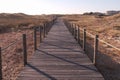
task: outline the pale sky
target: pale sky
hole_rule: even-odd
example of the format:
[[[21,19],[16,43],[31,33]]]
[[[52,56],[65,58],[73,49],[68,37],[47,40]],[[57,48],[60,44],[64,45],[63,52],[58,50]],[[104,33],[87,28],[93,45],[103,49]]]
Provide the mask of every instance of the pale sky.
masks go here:
[[[78,14],[86,12],[98,12],[96,11],[100,12],[104,12],[108,10],[120,10],[120,0],[0,0],[0,13],[19,13],[34,14]]]

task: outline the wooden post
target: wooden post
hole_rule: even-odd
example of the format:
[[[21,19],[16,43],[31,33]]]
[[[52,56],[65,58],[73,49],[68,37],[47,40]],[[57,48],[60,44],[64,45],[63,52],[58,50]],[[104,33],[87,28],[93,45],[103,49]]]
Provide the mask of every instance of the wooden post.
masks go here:
[[[46,27],[44,23],[44,39],[46,35]]]
[[[48,24],[48,32],[49,32],[51,25],[49,21]]]
[[[47,26],[45,22],[45,33],[47,36]]]
[[[37,48],[37,42],[36,31],[36,27],[34,30],[34,50],[38,49]]]
[[[86,51],[86,29],[84,29],[83,32],[83,50]]]
[[[42,40],[44,37],[44,27],[42,26],[41,25],[42,29]]]
[[[71,32],[73,36],[73,28],[72,24],[70,24],[71,26]]]
[[[69,24],[70,26],[70,31],[72,35],[72,28],[71,24]]]
[[[75,26],[73,24],[74,31],[73,35],[75,38]]]
[[[73,36],[74,32],[74,29],[72,24],[71,23],[71,28],[72,30],[71,31]]]
[[[94,41],[94,52],[93,59],[93,63],[96,64],[96,55],[98,51],[98,40],[99,36],[97,35],[96,34]]]
[[[45,32],[47,36],[47,24],[45,22],[44,26],[45,24],[45,30],[46,28]]]
[[[75,23],[75,38],[77,41],[77,27]]]
[[[48,32],[49,32],[51,25],[49,21],[48,24]]]
[[[48,23],[46,23],[46,35],[48,35],[49,29]]]
[[[74,39],[76,36],[76,26],[74,26]]]
[[[39,29],[40,37],[40,44],[42,41],[42,29],[40,25]]]
[[[80,30],[78,25],[78,27],[77,38],[79,45],[80,43]]]
[[[0,80],[2,80],[2,51],[0,46]]]
[[[67,23],[67,27],[70,32],[71,32],[70,25],[71,24]]]
[[[81,46],[81,32],[79,27],[79,43]]]
[[[72,28],[72,35],[74,35],[74,29],[73,24],[71,24]]]
[[[51,22],[48,23],[49,29],[48,31],[50,31],[51,25],[52,25]]]
[[[26,38],[26,34],[23,34],[23,48],[24,60],[24,67],[27,63],[27,43]]]

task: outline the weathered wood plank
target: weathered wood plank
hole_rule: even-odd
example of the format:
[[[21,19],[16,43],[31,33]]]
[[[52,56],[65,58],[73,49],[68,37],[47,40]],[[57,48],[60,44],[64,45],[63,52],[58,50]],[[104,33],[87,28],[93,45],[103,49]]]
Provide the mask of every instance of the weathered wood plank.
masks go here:
[[[46,37],[40,45],[40,46],[34,55],[28,61],[28,63],[19,75],[17,80],[104,80],[103,76],[102,76],[90,60],[80,47],[77,42],[74,38],[70,33],[64,24],[61,20],[57,20],[57,23],[54,25],[53,26],[47,37]]]

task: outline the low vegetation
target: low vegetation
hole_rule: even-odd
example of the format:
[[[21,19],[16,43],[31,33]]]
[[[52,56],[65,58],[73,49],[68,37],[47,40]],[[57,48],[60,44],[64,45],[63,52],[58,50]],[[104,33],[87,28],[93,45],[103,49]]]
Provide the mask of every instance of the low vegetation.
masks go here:
[[[4,13],[0,14],[0,33],[10,32],[13,31],[17,31],[21,29],[32,28],[34,26],[42,25],[44,23],[51,20],[53,16],[45,15],[27,15],[22,13],[14,14],[9,14]]]
[[[28,15],[21,13],[13,14],[9,14],[4,13],[0,14],[0,47],[4,48],[13,42],[19,39],[20,39],[16,44],[11,47],[6,49],[7,50],[2,51],[3,63],[2,62],[3,68],[3,74],[4,80],[15,80],[23,66],[23,62],[22,50],[22,34],[27,34],[29,39],[28,38],[27,46],[30,46],[28,51],[29,53],[29,57],[32,55],[34,47],[32,46],[33,42],[33,38],[32,40],[33,35],[29,35],[34,32],[33,31],[32,29],[36,26],[38,26],[42,25],[47,22],[51,21],[54,17],[55,16],[47,15]],[[88,32],[92,33],[94,35],[98,34],[100,39],[101,39],[109,43],[118,48],[120,48],[120,14],[113,15],[111,16],[101,15],[97,15],[97,16],[93,14],[86,14],[82,15],[62,15],[60,17],[62,16],[62,19],[69,21],[70,23],[74,23],[78,25],[78,26],[82,28],[86,28]],[[97,57],[97,65],[96,65],[101,72],[102,72],[105,77],[106,80],[120,80],[120,57],[120,51],[118,51],[115,49],[105,44],[101,43],[99,43],[100,47],[99,48],[99,53]],[[93,54],[93,50],[94,44],[93,39],[90,37],[88,37],[87,43],[89,46],[87,47],[88,51],[89,52],[87,52],[90,58],[91,58]],[[39,43],[39,40],[38,41]]]
[[[97,18],[93,15],[70,15],[64,16],[64,20],[65,19],[71,22],[72,23],[74,23],[78,25],[82,28],[86,28],[87,30],[88,31],[95,35],[95,34],[99,34],[100,38],[106,41],[107,42],[108,42],[117,47],[120,48],[120,45],[117,44],[120,44],[120,30],[119,32],[120,24],[120,14],[116,14],[118,15],[108,16],[102,16],[102,18],[100,17],[99,19],[97,16]]]
[[[96,15],[92,14],[93,15],[89,14],[85,14],[83,15],[66,15],[62,17],[65,20],[69,21],[70,23],[77,24],[79,27],[87,29],[88,32],[93,34],[94,35],[98,34],[100,39],[105,41],[105,42],[109,43],[114,46],[120,49],[120,29],[119,31],[120,25],[120,14],[110,15],[112,16],[101,15],[97,15],[97,18]],[[120,68],[120,51],[116,49],[101,42],[99,42],[99,53],[97,55],[97,65],[96,65],[101,72],[104,76],[106,80],[120,80],[120,71],[119,66]],[[93,54],[94,40],[95,39],[90,39],[92,38],[87,37],[87,53],[90,58],[92,58]]]
[[[23,58],[24,60],[23,55],[22,34],[26,34],[27,36],[27,46],[28,58],[32,56],[31,55],[34,53],[33,38],[33,28],[37,26],[41,26],[45,24],[44,23],[51,21],[53,18],[53,16],[47,15],[28,15],[21,13],[13,14],[9,14],[4,13],[0,14],[0,46],[2,49],[2,68],[3,76],[3,80],[16,80],[17,77],[19,73],[23,67]],[[39,42],[39,38],[37,38],[37,42]],[[37,46],[39,46],[38,44]],[[16,44],[13,44],[14,43]],[[14,45],[11,45],[12,44]],[[10,45],[12,46],[9,46]],[[7,47],[8,46],[10,47]]]

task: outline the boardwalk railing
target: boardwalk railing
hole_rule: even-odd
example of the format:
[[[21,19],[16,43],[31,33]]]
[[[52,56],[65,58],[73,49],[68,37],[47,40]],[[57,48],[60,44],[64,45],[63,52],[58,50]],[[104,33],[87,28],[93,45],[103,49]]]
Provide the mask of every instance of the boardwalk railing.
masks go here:
[[[85,52],[85,53],[89,53],[88,51],[90,51],[90,54],[92,53],[93,55],[89,57],[91,58],[94,64],[96,64],[96,60],[98,59],[96,57],[98,55],[99,51],[103,50],[108,49],[105,47],[104,46],[107,46],[108,48],[114,48],[110,50],[113,50],[112,53],[119,54],[120,53],[120,49],[103,40],[102,40],[99,38],[99,35],[94,35],[90,33],[86,29],[83,29],[78,26],[78,25],[72,23],[69,23],[69,22],[65,21],[65,23],[69,30],[72,34],[74,37],[78,42]],[[111,51],[102,51],[106,53],[110,54]],[[93,44],[93,46],[90,45]],[[100,47],[102,46],[103,48]],[[113,49],[115,49],[114,51]],[[89,56],[89,55],[88,56]]]
[[[20,38],[10,44],[6,47],[2,48],[4,47],[0,47],[0,80],[6,79],[5,80],[11,79],[11,77],[15,77],[14,75],[24,66],[28,63],[27,62],[28,58],[32,55],[39,45],[39,42],[40,44],[45,36],[46,38],[46,36],[48,33],[50,29],[54,23],[55,19],[54,19],[51,21],[46,23],[42,26],[40,26],[34,27],[34,29],[31,33],[27,34],[23,34]]]

